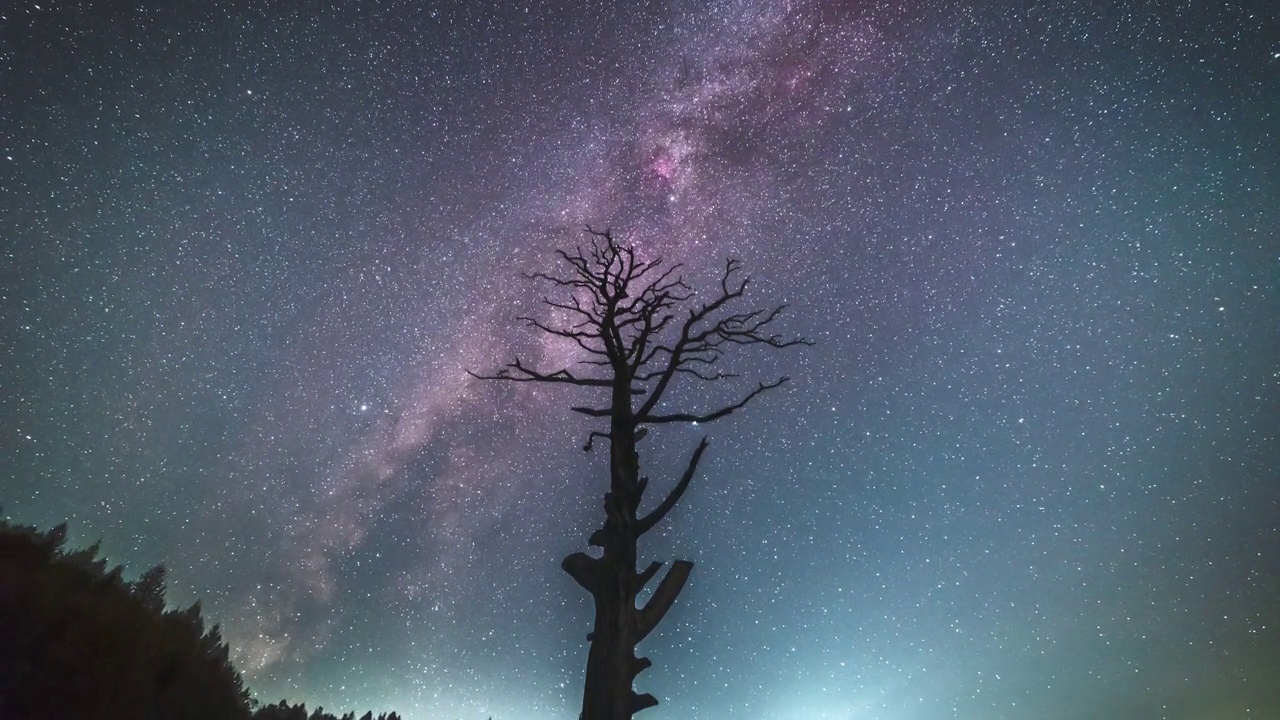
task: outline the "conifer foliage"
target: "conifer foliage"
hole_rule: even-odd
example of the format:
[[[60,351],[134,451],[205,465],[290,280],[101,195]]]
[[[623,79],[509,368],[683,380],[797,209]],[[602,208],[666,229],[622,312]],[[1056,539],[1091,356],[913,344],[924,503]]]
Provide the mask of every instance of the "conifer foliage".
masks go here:
[[[105,560],[98,557],[99,545],[71,552],[63,548],[67,533],[65,523],[47,532],[0,522],[0,718],[7,720],[113,720],[118,719],[251,720],[340,720],[318,708],[309,715],[304,705],[256,705],[229,658],[229,648],[216,624],[206,629],[199,602],[185,609],[166,609],[164,566],[155,566],[131,582],[123,581],[121,566],[108,570]],[[400,720],[394,712],[378,720]],[[356,720],[355,712],[341,720]],[[361,720],[373,720],[372,712]]]

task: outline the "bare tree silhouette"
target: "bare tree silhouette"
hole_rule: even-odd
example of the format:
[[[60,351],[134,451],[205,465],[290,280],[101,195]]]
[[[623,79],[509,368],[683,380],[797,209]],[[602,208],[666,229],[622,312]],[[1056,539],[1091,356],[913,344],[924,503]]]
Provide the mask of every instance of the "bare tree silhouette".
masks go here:
[[[662,259],[638,260],[635,247],[620,243],[609,230],[586,228],[591,245],[556,253],[564,268],[558,273],[532,273],[526,277],[549,284],[559,295],[541,300],[559,319],[518,318],[537,331],[573,342],[585,357],[573,366],[544,371],[530,366],[517,357],[493,374],[471,374],[479,379],[563,384],[609,390],[609,403],[603,407],[575,406],[570,409],[589,417],[609,419],[608,431],[591,431],[583,449],[590,451],[597,439],[610,443],[610,485],[604,499],[605,521],[589,538],[589,544],[603,549],[599,559],[578,551],[565,558],[561,567],[593,597],[596,611],[585,677],[582,720],[628,720],[637,712],[659,704],[651,693],[635,694],[633,680],[652,663],[635,655],[635,647],[657,626],[684,587],[694,563],[676,559],[644,606],[637,608],[637,595],[662,566],[656,561],[637,573],[637,541],[669,513],[686,491],[708,446],[705,436],[693,452],[682,475],[658,506],[641,515],[638,508],[650,480],[640,475],[636,445],[650,426],[677,423],[707,423],[737,412],[761,394],[787,383],[787,376],[758,384],[731,404],[696,412],[670,411],[662,407],[664,396],[678,378],[712,383],[740,377],[717,367],[726,351],[751,344],[779,348],[813,344],[804,338],[772,335],[772,325],[786,306],[742,311],[731,308],[744,296],[750,281],[736,259],[726,260],[716,297],[702,304],[693,304],[695,294],[680,274],[680,265],[665,265]]]

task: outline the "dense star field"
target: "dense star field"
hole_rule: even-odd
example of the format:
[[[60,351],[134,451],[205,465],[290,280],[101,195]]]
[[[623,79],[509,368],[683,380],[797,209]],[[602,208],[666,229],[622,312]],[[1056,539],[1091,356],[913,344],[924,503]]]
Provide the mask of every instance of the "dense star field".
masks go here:
[[[647,256],[683,263],[689,284],[711,290],[727,255],[753,275],[750,305],[788,304],[778,330],[815,339],[815,347],[729,357],[741,384],[683,385],[671,410],[708,408],[783,374],[794,381],[713,425],[655,429],[640,449],[655,488],[669,487],[703,433],[711,439],[698,479],[640,558],[697,562],[689,586],[643,650],[655,663],[637,685],[662,700],[648,720],[1280,718],[1280,23],[1272,3],[1156,3],[1125,11],[1101,3],[825,2],[810,0],[501,3],[108,3],[20,2],[0,19],[0,504],[9,519],[46,528],[68,520],[73,544],[96,541],[132,575],[163,561],[175,604],[203,598],[205,617],[220,622],[254,694],[337,710],[383,708],[420,720],[545,720],[578,715],[591,601],[557,566],[600,523],[607,455],[580,450],[593,424],[568,409],[591,399],[587,390],[475,381],[519,353],[548,371],[576,357],[514,319],[539,313],[543,290],[520,275],[554,268],[553,250],[582,241],[581,225],[610,226]]]

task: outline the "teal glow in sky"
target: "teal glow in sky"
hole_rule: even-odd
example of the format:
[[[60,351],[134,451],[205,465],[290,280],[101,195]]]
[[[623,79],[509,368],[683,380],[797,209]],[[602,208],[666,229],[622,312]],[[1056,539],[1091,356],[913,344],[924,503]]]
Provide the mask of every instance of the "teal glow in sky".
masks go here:
[[[592,426],[568,410],[582,395],[470,380],[519,352],[550,367],[573,358],[513,319],[537,311],[540,289],[521,281],[592,222],[687,267],[691,285],[705,285],[732,254],[753,274],[756,301],[790,305],[784,329],[818,341],[806,352],[730,359],[747,383],[787,374],[793,382],[729,419],[651,434],[641,464],[657,486],[673,481],[702,432],[711,438],[701,475],[641,558],[698,563],[675,608],[643,649],[655,663],[638,684],[663,702],[645,720],[846,720],[1280,717],[1280,455],[1280,35],[1270,3],[1203,3],[1130,11],[1085,3],[725,2],[703,3],[147,3],[127,14],[114,3],[21,3],[0,18],[0,258],[0,505],[13,521],[47,527],[69,520],[73,542],[93,542],[133,573],[166,562],[174,602],[204,601],[258,697],[337,709],[388,708],[410,719],[543,720],[576,717],[591,614],[588,599],[557,566],[596,526],[606,457],[579,450]],[[715,402],[689,386],[681,400]]]

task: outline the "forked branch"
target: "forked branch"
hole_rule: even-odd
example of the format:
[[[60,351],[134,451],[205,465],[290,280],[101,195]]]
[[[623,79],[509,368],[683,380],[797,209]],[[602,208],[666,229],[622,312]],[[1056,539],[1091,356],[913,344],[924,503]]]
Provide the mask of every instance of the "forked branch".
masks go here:
[[[732,308],[745,294],[752,279],[742,273],[740,261],[731,258],[725,261],[717,294],[702,304],[681,311],[680,307],[694,296],[675,264],[666,265],[661,258],[643,260],[634,247],[621,244],[608,229],[585,228],[592,242],[571,251],[556,250],[563,271],[529,273],[525,276],[558,287],[562,296],[541,298],[553,318],[521,317],[526,324],[544,334],[571,342],[579,351],[573,365],[552,372],[538,371],[518,357],[493,374],[469,373],[479,379],[553,383],[596,388],[625,389],[630,396],[640,398],[637,409],[588,405],[572,406],[574,412],[594,418],[626,419],[634,429],[646,424],[711,422],[740,410],[760,394],[784,384],[788,378],[762,383],[735,403],[708,412],[658,412],[658,408],[676,377],[708,382],[735,379],[740,375],[716,367],[726,350],[736,346],[762,345],[773,349],[813,344],[803,337],[786,337],[773,332],[773,325],[786,306],[740,311]],[[590,450],[595,439],[605,434],[596,432],[587,437],[585,448]]]

